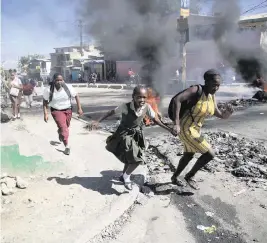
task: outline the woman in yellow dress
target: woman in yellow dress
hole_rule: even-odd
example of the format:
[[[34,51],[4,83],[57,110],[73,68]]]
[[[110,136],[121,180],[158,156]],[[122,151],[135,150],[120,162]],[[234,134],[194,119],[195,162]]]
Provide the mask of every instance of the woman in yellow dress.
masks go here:
[[[175,113],[176,120],[175,121],[176,128],[180,138],[184,145],[184,152],[177,168],[171,179],[173,184],[179,183],[177,178],[192,159],[195,153],[200,153],[202,154],[189,172],[185,175],[185,179],[189,185],[194,189],[199,189],[193,178],[197,172],[213,159],[215,155],[213,150],[210,145],[201,134],[201,127],[202,127],[206,117],[215,115],[217,118],[226,119],[234,112],[232,108],[229,104],[223,112],[218,109],[215,97],[215,94],[219,89],[221,81],[221,75],[215,70],[212,69],[205,72],[204,77],[205,83],[203,86],[199,85],[190,87],[179,94],[174,100],[176,112]],[[181,118],[179,114],[182,102],[189,102],[194,99],[198,94],[198,99],[193,107],[185,111]]]

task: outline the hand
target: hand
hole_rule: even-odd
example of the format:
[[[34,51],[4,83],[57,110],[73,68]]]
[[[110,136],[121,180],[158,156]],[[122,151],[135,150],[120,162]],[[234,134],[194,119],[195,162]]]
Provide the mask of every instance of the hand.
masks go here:
[[[176,124],[176,133],[179,134],[180,132],[180,125],[178,124]]]
[[[80,107],[80,110],[79,108],[77,112],[79,116],[82,116],[83,115],[83,111]]]
[[[175,129],[171,129],[170,131],[173,136],[177,137],[178,135],[177,131]]]
[[[226,111],[230,113],[231,114],[232,114],[234,110],[233,111],[233,106],[231,104],[227,104],[226,109]]]
[[[226,107],[225,111],[223,113],[223,117],[224,119],[228,119],[232,114],[234,110],[233,109],[233,108],[231,104],[227,104]]]
[[[47,124],[48,120],[48,114],[44,114],[44,120]]]
[[[97,121],[93,121],[89,126],[89,130],[99,129],[98,128],[99,126],[99,122]]]

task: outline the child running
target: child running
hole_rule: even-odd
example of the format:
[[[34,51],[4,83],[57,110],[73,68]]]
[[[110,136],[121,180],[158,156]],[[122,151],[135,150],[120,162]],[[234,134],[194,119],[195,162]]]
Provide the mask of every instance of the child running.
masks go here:
[[[120,181],[124,183],[125,187],[129,190],[132,190],[132,183],[130,179],[130,176],[133,172],[140,164],[144,162],[145,141],[142,129],[143,120],[146,115],[151,119],[157,124],[171,133],[175,136],[177,136],[177,132],[163,124],[158,118],[153,110],[150,105],[146,103],[147,95],[147,89],[142,86],[138,86],[134,88],[132,96],[132,101],[121,105],[114,109],[108,112],[102,117],[99,120],[92,123],[92,128],[98,127],[99,123],[110,116],[117,114],[121,114],[121,120],[120,124],[115,133],[107,138],[106,145],[107,143],[106,149],[110,152],[114,154],[121,162],[125,164],[123,170],[122,174],[119,178]]]

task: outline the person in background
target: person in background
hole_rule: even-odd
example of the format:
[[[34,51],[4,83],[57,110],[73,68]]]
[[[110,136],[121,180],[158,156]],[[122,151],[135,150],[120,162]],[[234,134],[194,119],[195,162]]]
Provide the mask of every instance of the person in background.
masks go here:
[[[130,179],[130,176],[133,172],[140,164],[144,162],[145,141],[142,129],[143,119],[145,114],[157,124],[174,135],[177,136],[176,132],[172,129],[163,124],[158,118],[153,110],[150,105],[146,103],[147,95],[147,91],[145,87],[141,86],[136,86],[133,91],[132,98],[132,102],[124,103],[113,110],[110,111],[96,121],[91,124],[91,128],[97,128],[100,122],[111,116],[115,114],[121,114],[121,121],[119,126],[113,135],[107,138],[106,145],[107,143],[106,149],[117,157],[124,164],[124,168],[122,174],[118,179],[125,184],[126,189],[132,190],[132,183]]]
[[[96,83],[98,76],[96,72],[97,71],[94,71],[91,76],[91,77],[93,84],[97,84]]]
[[[35,82],[30,80],[26,80],[26,82],[23,86],[23,93],[27,107],[27,108],[31,108],[32,106],[33,98],[33,94],[37,95],[36,91],[35,90]]]
[[[201,155],[196,162],[190,171],[185,175],[185,179],[189,186],[197,190],[198,188],[197,184],[193,178],[199,170],[212,160],[216,156],[211,146],[205,138],[201,134],[201,128],[203,125],[206,118],[214,115],[219,118],[226,119],[233,113],[233,108],[229,104],[223,112],[218,109],[215,94],[219,89],[221,82],[221,75],[215,70],[212,69],[205,72],[204,77],[205,84],[190,87],[182,92],[174,99],[175,105],[174,107],[176,116],[175,124],[177,128],[177,132],[181,141],[184,143],[184,152],[182,157],[180,160],[177,168],[171,179],[173,184],[180,184],[177,178],[193,158],[196,153],[201,153]],[[182,102],[193,102],[194,99],[196,102],[192,108],[186,110],[184,114],[180,118],[180,109],[182,106]]]
[[[69,129],[70,123],[72,116],[72,109],[71,98],[75,98],[77,105],[77,112],[80,116],[84,115],[81,107],[80,100],[78,95],[71,85],[65,83],[61,74],[55,73],[49,87],[44,90],[43,101],[44,121],[48,123],[48,104],[50,107],[52,116],[57,125],[58,129],[59,141],[63,142],[65,147],[64,153],[69,156],[70,152],[70,149],[68,141],[69,139]]]
[[[11,79],[8,85],[9,85],[10,98],[12,105],[13,116],[13,120],[18,119],[20,119],[20,105],[22,93],[22,84],[21,80],[17,77],[15,72],[11,72]]]

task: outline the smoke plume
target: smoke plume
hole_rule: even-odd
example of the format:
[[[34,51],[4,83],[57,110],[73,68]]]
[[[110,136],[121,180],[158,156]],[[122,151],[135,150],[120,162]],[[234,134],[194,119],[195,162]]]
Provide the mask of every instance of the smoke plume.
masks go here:
[[[240,18],[240,7],[237,0],[225,0],[223,1],[217,0],[213,7],[213,12],[219,13],[219,15],[214,32],[214,39],[223,58],[227,63],[231,65],[242,78],[246,82],[252,82],[258,75],[263,76],[267,74],[267,56],[264,50],[260,46],[260,41],[261,29],[245,29],[241,31],[238,25],[238,22]]]
[[[178,7],[174,3],[179,1],[157,0],[81,0],[81,4],[83,13],[83,17],[87,26],[87,31],[93,38],[99,42],[107,58],[117,60],[136,60],[140,62],[142,66],[142,71],[141,75],[145,83],[152,86],[162,92],[165,84],[172,74],[171,72],[172,65],[175,65],[173,58],[179,54],[178,40],[176,22],[177,24],[177,11]],[[172,70],[173,72],[179,67],[176,63],[176,69]]]

